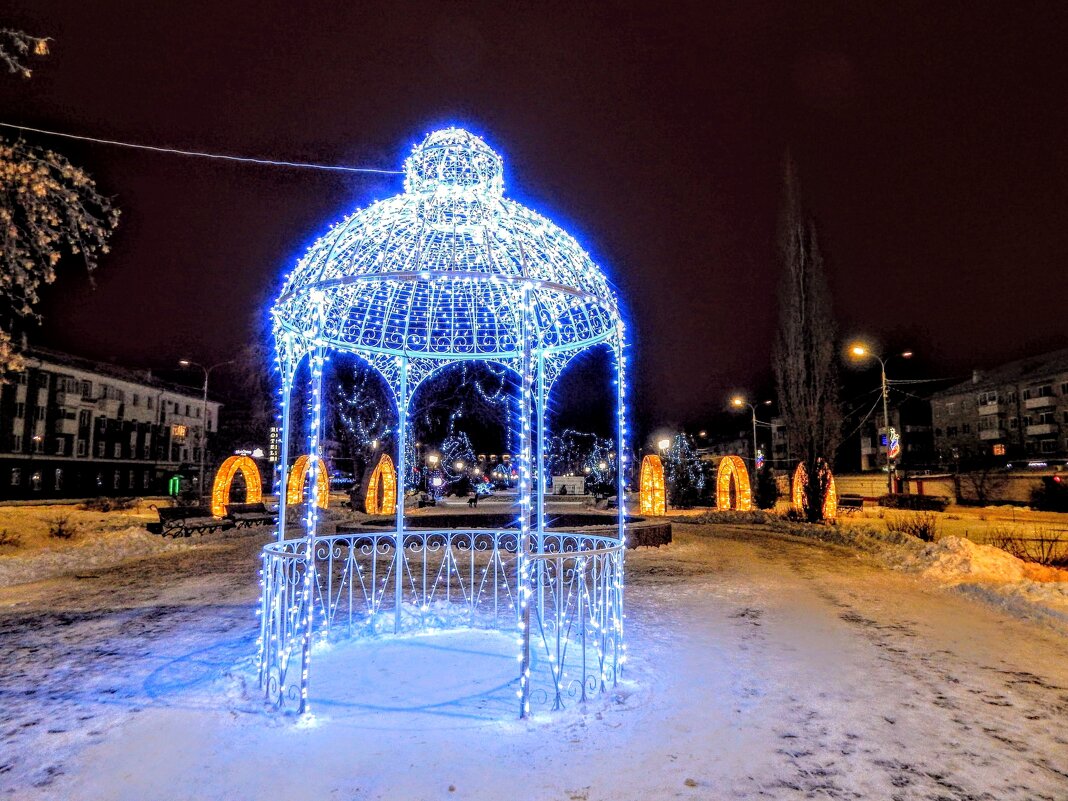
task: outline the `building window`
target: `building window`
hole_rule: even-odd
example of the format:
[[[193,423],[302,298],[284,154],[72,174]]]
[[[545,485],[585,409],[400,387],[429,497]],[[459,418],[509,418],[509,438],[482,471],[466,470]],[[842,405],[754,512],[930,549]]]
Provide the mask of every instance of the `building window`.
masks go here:
[[[35,422],[45,421],[47,410],[45,406],[44,406],[39,405],[34,407],[34,416],[33,418]]]
[[[43,453],[43,438],[39,435],[34,435],[32,439],[33,446],[32,449],[34,453]]]
[[[191,416],[191,408],[189,404],[185,404],[185,416],[187,417]]]
[[[87,444],[86,440],[82,439],[77,439],[77,450],[76,452],[78,457],[85,457],[87,453]]]
[[[113,454],[114,458],[122,458],[122,447],[121,443],[115,443],[113,447]]]
[[[58,437],[56,440],[56,454],[60,456],[67,455],[65,454],[66,448],[65,439],[62,437]]]
[[[997,391],[989,391],[978,394],[978,405],[981,406],[997,405],[998,401],[998,395]]]
[[[21,484],[21,468],[16,467],[11,469],[11,473],[10,482],[11,486],[15,487],[19,487]]]
[[[32,490],[36,491],[40,491],[42,488],[42,478],[41,473],[38,471],[32,474],[31,479],[31,486]]]
[[[132,405],[135,407],[139,406],[140,401],[140,397],[138,393],[133,393],[132,398]]]
[[[13,436],[12,445],[12,451],[17,453],[23,451],[22,435],[18,434]]]
[[[60,491],[63,489],[63,468],[56,468],[54,476],[54,486],[55,490]]]
[[[151,458],[151,444],[146,440],[146,441],[143,447],[143,457],[146,461]]]
[[[28,374],[24,371],[19,373],[17,379],[17,384],[25,386],[28,382]]]
[[[1019,421],[1014,417],[1009,420],[1009,429],[1017,429]]]
[[[1062,395],[1068,395],[1068,381],[1061,382],[1060,389]]]
[[[99,440],[96,444],[97,444],[97,457],[101,458],[105,457],[106,453],[106,444],[103,440]]]
[[[957,436],[958,430],[956,426],[948,426],[947,429],[947,436],[952,437]]]
[[[195,413],[196,418],[200,419],[201,415],[202,409],[201,407],[197,407]]]
[[[151,484],[151,475],[147,470],[143,475],[142,488],[146,490],[150,488]]]
[[[92,392],[93,386],[92,382],[84,379],[81,383],[81,392],[83,399],[87,400],[92,399]]]
[[[1047,454],[1054,453],[1056,448],[1056,440],[1052,439],[1045,439],[1040,442],[1040,453]]]
[[[133,470],[130,470],[128,478],[128,488],[132,490],[135,488],[135,474]]]
[[[970,434],[970,424],[962,424],[961,429],[963,434]]]
[[[79,427],[84,428],[88,428],[91,422],[90,410],[84,409],[79,411]]]
[[[15,412],[14,417],[24,419],[25,417],[25,402],[17,402],[15,405]]]
[[[113,474],[113,489],[119,489],[121,485],[121,473],[119,470],[115,470]]]

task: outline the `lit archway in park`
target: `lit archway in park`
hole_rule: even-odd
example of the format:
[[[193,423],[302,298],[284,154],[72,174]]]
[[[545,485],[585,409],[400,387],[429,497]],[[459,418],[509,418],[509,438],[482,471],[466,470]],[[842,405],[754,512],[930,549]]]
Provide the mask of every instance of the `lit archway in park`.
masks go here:
[[[640,511],[642,515],[661,516],[666,515],[666,495],[664,471],[663,465],[658,455],[648,455],[643,458],[640,474]]]
[[[294,463],[291,469],[286,494],[286,503],[291,506],[303,503],[305,486],[309,469],[311,464],[308,455],[301,455]],[[328,508],[329,487],[329,478],[325,462],[321,458],[317,457],[316,480],[316,505],[320,508],[324,509]]]
[[[259,469],[255,462],[248,456],[231,456],[225,460],[218,470],[213,483],[211,509],[213,516],[220,517],[226,515],[226,507],[229,503],[231,485],[238,471],[243,475],[246,486],[246,503],[258,503],[262,501],[262,484]]]
[[[365,510],[367,514],[387,514],[394,512],[397,501],[397,478],[393,461],[388,454],[383,454],[371,476],[365,500]]]
[[[823,518],[827,520],[835,520],[837,512],[837,494],[835,480],[829,466],[821,459],[820,464],[821,473],[825,474],[827,487],[823,503]],[[805,493],[805,486],[807,482],[807,470],[803,462],[800,462],[794,472],[792,484],[792,500],[794,510],[801,514],[805,513],[806,508]]]
[[[717,509],[724,510],[750,511],[752,507],[752,495],[750,482],[746,466],[741,458],[735,455],[724,456],[720,461],[717,472]],[[731,498],[731,492],[732,480],[735,488],[733,505]]]

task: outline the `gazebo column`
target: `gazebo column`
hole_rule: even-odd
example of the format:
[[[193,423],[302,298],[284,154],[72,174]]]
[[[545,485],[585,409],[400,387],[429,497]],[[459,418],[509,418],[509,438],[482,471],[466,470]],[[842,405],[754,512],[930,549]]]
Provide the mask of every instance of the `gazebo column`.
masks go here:
[[[400,357],[399,362],[397,398],[397,408],[398,418],[396,444],[397,500],[395,513],[396,525],[395,560],[394,568],[395,578],[395,617],[394,624],[395,634],[401,631],[405,567],[404,550],[404,477],[407,469],[405,461],[406,451],[408,403],[408,358]]]
[[[300,714],[308,711],[308,688],[311,642],[314,621],[315,599],[317,584],[315,557],[315,544],[318,520],[317,492],[320,457],[322,402],[322,378],[325,350],[317,346],[310,355],[310,389],[308,449],[309,465],[304,492],[306,512],[305,516],[304,569],[302,585],[302,599],[304,614],[303,627]]]
[[[545,370],[545,356],[543,352],[537,355],[536,368],[536,398],[535,403],[537,450],[536,485],[536,553],[544,553],[545,523],[545,491],[546,485],[545,454],[545,424],[547,392]],[[539,559],[536,575],[538,609],[540,614],[544,607],[544,562]]]
[[[617,424],[616,452],[617,486],[617,520],[619,539],[622,546],[616,557],[616,568],[613,575],[613,592],[616,602],[615,613],[612,617],[617,636],[613,638],[613,664],[612,679],[615,684],[625,663],[625,645],[623,645],[623,576],[625,556],[625,538],[626,508],[625,493],[626,485],[625,472],[627,464],[626,446],[627,438],[626,401],[626,362],[624,354],[625,345],[623,324],[619,322],[614,348],[616,367],[616,402]],[[602,670],[602,688],[606,676]]]
[[[285,536],[286,510],[286,493],[288,481],[289,440],[290,434],[291,398],[293,385],[294,367],[290,358],[286,356],[280,360],[281,380],[281,413],[280,440],[279,444],[277,489],[278,495],[278,542],[284,541]]]
[[[532,465],[531,401],[534,387],[531,345],[530,308],[530,283],[525,281],[521,295],[521,337],[522,345],[519,407],[520,421],[519,520],[519,537],[517,559],[519,566],[519,578],[518,595],[520,603],[521,654],[520,659],[520,717],[525,718],[529,712],[531,649],[530,645],[531,625],[531,564],[540,560],[531,559],[530,532]],[[543,611],[539,606],[538,615]]]

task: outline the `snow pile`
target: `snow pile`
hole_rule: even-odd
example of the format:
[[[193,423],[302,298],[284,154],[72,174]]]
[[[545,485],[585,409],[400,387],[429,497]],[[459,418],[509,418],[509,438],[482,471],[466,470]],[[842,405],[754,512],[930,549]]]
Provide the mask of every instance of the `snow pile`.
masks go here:
[[[143,527],[131,526],[120,530],[79,537],[70,541],[0,557],[0,587],[42,580],[64,574],[110,566],[126,560],[172,551],[186,550],[191,547],[190,540],[177,540],[151,534]]]
[[[1025,562],[997,547],[975,543],[967,539],[950,536],[925,546],[919,554],[898,561],[897,566],[920,574],[922,578],[955,589],[993,604],[1021,617],[1042,619],[1060,625],[1068,624],[1068,572]]]
[[[1024,562],[1001,549],[993,546],[978,544],[964,538],[949,536],[927,545],[917,557],[917,567],[924,578],[948,585],[969,581],[1004,583],[1020,581],[1026,578]]]

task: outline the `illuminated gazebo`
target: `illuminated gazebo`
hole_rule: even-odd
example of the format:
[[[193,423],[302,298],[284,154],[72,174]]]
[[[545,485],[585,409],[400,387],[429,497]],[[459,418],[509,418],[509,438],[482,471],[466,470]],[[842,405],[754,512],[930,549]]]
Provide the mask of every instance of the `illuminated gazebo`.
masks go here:
[[[394,463],[399,490],[408,471],[409,402],[420,384],[451,364],[478,360],[506,367],[516,378],[520,514],[512,526],[482,529],[415,529],[406,521],[403,502],[396,503],[391,531],[355,530],[320,537],[318,504],[310,502],[321,460],[309,458],[301,537],[285,537],[285,496],[280,497],[278,540],[263,549],[260,683],[268,701],[303,713],[308,709],[311,649],[318,640],[456,627],[496,629],[516,634],[518,710],[523,717],[535,706],[557,709],[613,686],[624,661],[622,610],[626,451],[624,326],[616,297],[604,275],[576,240],[544,217],[505,197],[502,159],[481,138],[454,127],[428,135],[406,160],[404,192],[353,213],[316,241],[291,272],[272,311],[281,393],[281,466],[290,460],[290,431],[305,426],[308,456],[320,456],[324,363],[332,353],[355,354],[385,379],[398,413]],[[554,530],[546,526],[546,416],[555,381],[574,357],[599,345],[612,351],[615,367],[617,513],[610,528],[590,532]],[[307,402],[293,404],[298,372],[306,364]]]

